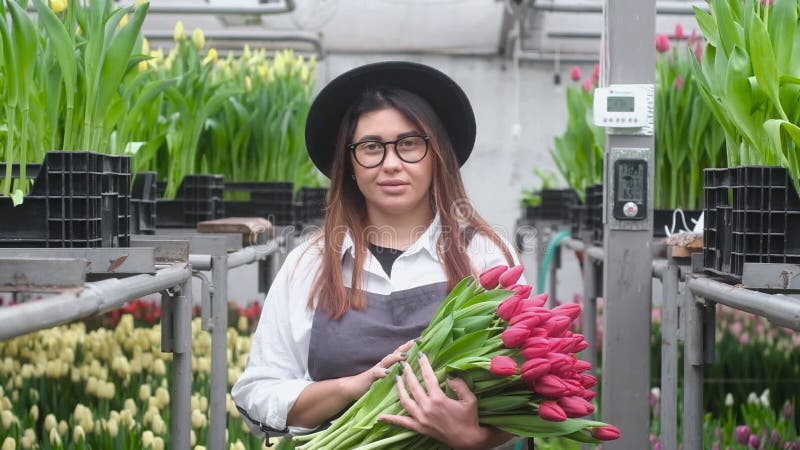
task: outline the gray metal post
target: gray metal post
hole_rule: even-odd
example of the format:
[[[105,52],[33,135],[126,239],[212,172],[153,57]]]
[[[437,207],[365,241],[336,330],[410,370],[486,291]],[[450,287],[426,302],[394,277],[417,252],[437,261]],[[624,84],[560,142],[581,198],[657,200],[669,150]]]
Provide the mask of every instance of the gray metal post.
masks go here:
[[[677,450],[678,361],[679,363],[678,322],[679,314],[678,310],[679,280],[680,273],[677,265],[670,263],[664,271],[662,276],[663,296],[661,336],[661,368],[660,433],[662,448],[666,450]]]
[[[212,276],[214,287],[211,302],[212,316],[211,327],[212,348],[211,355],[211,382],[209,403],[210,407],[210,424],[208,446],[209,450],[222,450],[226,449],[225,432],[227,427],[226,394],[228,385],[227,356],[228,309],[227,304],[228,255],[212,255]]]
[[[172,345],[173,359],[171,393],[171,429],[172,439],[171,448],[182,450],[190,448],[191,414],[191,388],[192,382],[191,359],[191,319],[192,281],[189,277],[180,287],[180,293],[172,301]]]
[[[603,421],[616,425],[624,432],[620,439],[602,444],[605,450],[649,448],[650,321],[652,296],[652,240],[653,156],[654,136],[640,136],[609,134],[605,160],[604,205],[604,247],[605,253],[603,286],[604,310],[604,328],[601,396]],[[605,52],[603,56],[604,82],[611,84],[652,84],[654,80],[655,52],[653,41],[655,30],[656,0],[605,0],[604,13]],[[645,221],[621,223],[612,219],[613,165],[611,161],[623,149],[637,149],[636,157],[648,160],[647,203],[647,214]]]
[[[549,301],[548,299],[549,306],[554,306],[558,304],[557,291],[557,272],[560,267],[560,254],[561,248],[559,247],[556,251],[548,275],[548,286]]]
[[[703,400],[703,386],[704,366],[703,343],[704,305],[698,302],[693,293],[687,288],[683,296],[685,305],[683,309],[685,318],[684,326],[685,340],[684,348],[685,352],[684,367],[684,397],[683,401],[684,409],[684,430],[683,447],[687,449],[702,448]]]

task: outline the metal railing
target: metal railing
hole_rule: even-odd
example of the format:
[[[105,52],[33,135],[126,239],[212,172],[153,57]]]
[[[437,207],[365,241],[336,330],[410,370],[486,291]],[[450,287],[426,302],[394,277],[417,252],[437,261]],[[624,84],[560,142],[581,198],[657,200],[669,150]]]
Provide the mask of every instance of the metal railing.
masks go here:
[[[675,450],[679,448],[678,432],[680,344],[684,347],[683,400],[682,416],[683,430],[682,448],[699,449],[703,444],[703,401],[704,365],[714,363],[714,355],[717,304],[763,317],[776,325],[800,332],[800,298],[782,293],[765,293],[713,280],[701,274],[692,273],[690,265],[681,265],[674,259],[653,259],[653,277],[662,281],[661,355],[660,440],[663,450]],[[594,339],[596,335],[596,299],[602,294],[598,274],[602,272],[604,253],[602,248],[586,246],[579,239],[569,238],[561,242],[562,248],[584,252],[585,258],[583,268],[584,296],[583,332],[590,345],[581,356],[595,366],[596,358]]]

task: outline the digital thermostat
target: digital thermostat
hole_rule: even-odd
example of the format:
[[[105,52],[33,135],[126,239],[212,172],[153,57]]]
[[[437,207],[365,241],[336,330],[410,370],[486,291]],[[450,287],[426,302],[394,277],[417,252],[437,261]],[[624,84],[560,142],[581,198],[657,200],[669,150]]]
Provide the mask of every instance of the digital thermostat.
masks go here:
[[[625,158],[614,161],[613,217],[618,220],[642,220],[646,218],[647,208],[647,181],[648,174],[647,161],[642,159],[631,159]]]
[[[595,125],[607,128],[609,133],[620,134],[653,135],[654,107],[654,85],[642,84],[627,84],[625,85],[611,85],[607,87],[598,88],[594,90],[593,116]]]

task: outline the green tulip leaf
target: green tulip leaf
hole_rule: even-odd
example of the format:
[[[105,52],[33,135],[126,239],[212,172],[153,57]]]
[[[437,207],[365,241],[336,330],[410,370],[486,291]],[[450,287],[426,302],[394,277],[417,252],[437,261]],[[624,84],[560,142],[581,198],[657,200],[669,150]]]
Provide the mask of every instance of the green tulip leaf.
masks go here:
[[[748,56],[750,57],[754,73],[759,85],[773,103],[773,107],[778,111],[784,120],[788,120],[780,102],[778,90],[779,75],[775,57],[768,31],[765,24],[759,17],[754,15],[751,27],[750,40],[750,48],[754,49]]]

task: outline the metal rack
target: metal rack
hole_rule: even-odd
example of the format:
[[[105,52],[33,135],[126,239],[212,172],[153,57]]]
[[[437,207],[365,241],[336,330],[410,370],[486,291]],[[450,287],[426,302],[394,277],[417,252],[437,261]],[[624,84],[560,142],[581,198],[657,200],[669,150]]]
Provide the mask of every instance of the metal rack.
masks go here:
[[[8,339],[78,320],[121,307],[129,301],[146,295],[158,293],[162,294],[162,352],[173,352],[173,368],[171,384],[171,418],[172,448],[190,449],[191,345],[192,276],[201,279],[202,328],[212,333],[209,449],[225,449],[227,372],[227,282],[229,269],[259,262],[259,288],[266,290],[293,242],[292,236],[282,232],[274,239],[243,248],[239,234],[196,233],[192,230],[169,230],[168,234],[131,237],[131,248],[45,249],[0,249],[0,292],[46,292],[52,295],[43,299],[0,309],[0,339]],[[199,271],[211,270],[211,280]]]
[[[713,363],[715,358],[716,305],[719,304],[765,318],[776,325],[800,332],[800,269],[796,265],[774,264],[746,264],[743,284],[735,285],[711,278],[701,273],[702,261],[685,258],[653,259],[653,277],[662,281],[661,387],[660,414],[662,449],[676,450],[678,446],[678,422],[680,343],[684,346],[683,413],[683,448],[702,448],[704,365]],[[584,245],[581,240],[570,238],[561,242],[561,247],[584,252],[585,257],[583,269],[584,293],[583,333],[590,345],[581,356],[595,366],[597,360],[594,341],[596,334],[596,300],[602,293],[602,266],[605,256],[602,248]],[[646,355],[631,355],[633,359],[646,359]]]

